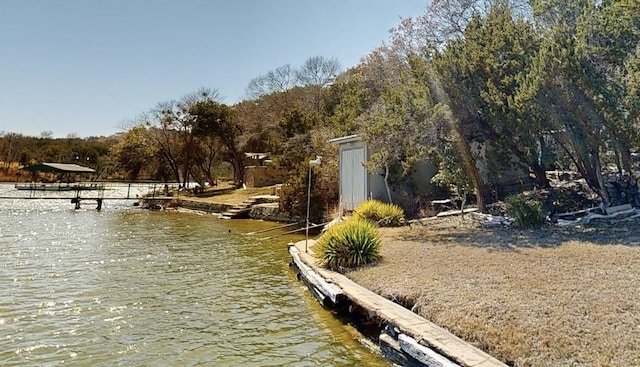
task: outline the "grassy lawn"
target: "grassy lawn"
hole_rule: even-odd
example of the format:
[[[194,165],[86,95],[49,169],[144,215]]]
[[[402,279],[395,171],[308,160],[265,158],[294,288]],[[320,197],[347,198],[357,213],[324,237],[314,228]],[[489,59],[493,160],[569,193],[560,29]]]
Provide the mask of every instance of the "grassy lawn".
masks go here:
[[[234,190],[230,192],[207,197],[203,197],[199,198],[195,197],[189,197],[189,200],[196,200],[206,202],[218,203],[227,204],[239,204],[253,196],[264,195],[270,195],[273,189],[269,185],[269,187],[250,188],[240,189]],[[228,185],[220,188],[222,189],[232,187]]]
[[[513,228],[483,229],[459,218],[430,220],[426,225],[383,230],[382,260],[379,264],[348,273],[349,278],[388,298],[393,299],[510,365],[519,366],[640,366],[640,220],[617,223],[602,223],[576,228],[547,227],[541,230],[524,230]]]

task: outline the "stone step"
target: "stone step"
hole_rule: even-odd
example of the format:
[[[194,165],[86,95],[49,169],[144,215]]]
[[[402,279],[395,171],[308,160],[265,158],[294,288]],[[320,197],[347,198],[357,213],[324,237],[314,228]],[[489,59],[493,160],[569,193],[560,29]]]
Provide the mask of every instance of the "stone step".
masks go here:
[[[250,208],[246,208],[242,209],[232,208],[222,213],[222,217],[225,218],[223,217],[235,218],[248,213],[251,209]]]

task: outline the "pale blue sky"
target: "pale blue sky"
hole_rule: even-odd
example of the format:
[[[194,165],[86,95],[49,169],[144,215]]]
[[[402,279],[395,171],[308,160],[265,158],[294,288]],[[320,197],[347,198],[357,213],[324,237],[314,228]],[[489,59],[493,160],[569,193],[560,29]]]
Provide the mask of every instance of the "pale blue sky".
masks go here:
[[[64,0],[0,0],[0,131],[39,136],[42,131],[53,131],[55,138],[75,134],[81,137],[109,135],[122,131],[126,123],[161,102],[179,98],[202,87],[217,89],[227,105],[243,100],[249,80],[285,64],[297,68],[310,57],[319,55],[338,59],[344,69],[357,65],[361,58],[388,40],[388,30],[399,24],[401,17],[416,17],[423,13],[429,0]]]

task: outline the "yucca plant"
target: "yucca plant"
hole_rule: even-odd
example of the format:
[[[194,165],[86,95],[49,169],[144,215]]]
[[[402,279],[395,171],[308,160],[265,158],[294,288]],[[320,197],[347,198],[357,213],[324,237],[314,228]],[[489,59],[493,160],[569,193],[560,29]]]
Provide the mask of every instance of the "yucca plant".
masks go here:
[[[539,200],[532,199],[528,199],[521,194],[517,195],[513,195],[506,198],[507,214],[514,219],[516,225],[523,227],[540,227],[546,222],[546,215],[543,206]]]
[[[377,200],[367,200],[359,205],[354,212],[355,217],[371,221],[382,227],[396,227],[404,224],[404,210],[397,205],[388,203],[384,203]]]
[[[318,241],[314,249],[315,256],[320,259],[323,266],[333,270],[340,270],[346,268],[353,268],[376,262],[379,257],[381,239],[376,225],[370,221],[357,218],[352,218],[342,223],[331,227],[323,234]]]

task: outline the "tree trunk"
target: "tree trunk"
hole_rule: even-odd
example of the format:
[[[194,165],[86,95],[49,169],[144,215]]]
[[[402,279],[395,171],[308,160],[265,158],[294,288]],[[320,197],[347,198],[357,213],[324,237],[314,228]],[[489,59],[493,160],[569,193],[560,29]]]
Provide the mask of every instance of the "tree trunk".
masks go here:
[[[161,153],[165,158],[171,170],[171,174],[173,175],[173,180],[179,184],[181,183],[180,173],[176,163],[172,156],[166,152]]]
[[[464,210],[466,203],[467,197],[466,192],[463,196],[462,194],[460,207],[461,215],[461,222],[463,218],[464,220]]]
[[[389,166],[388,162],[385,162],[385,172],[384,181],[387,194],[389,203],[393,203],[390,187],[388,179],[389,179]]]
[[[622,149],[617,153],[620,155],[620,159],[622,163],[622,168],[627,172],[631,174],[632,170],[631,169],[631,154],[630,149]]]
[[[548,178],[546,177],[546,173],[544,169],[538,162],[534,162],[531,166],[535,176],[536,187],[541,188],[549,188],[550,184]]]
[[[452,123],[455,132],[458,137],[458,148],[464,162],[466,170],[470,177],[475,191],[477,206],[480,212],[486,212],[485,194],[486,192],[484,184],[481,179],[480,175],[476,166],[469,144],[464,136],[458,123]]]
[[[611,203],[608,191],[606,187],[602,173],[601,164],[599,158],[599,154],[597,151],[594,155],[594,163],[595,173],[600,190],[603,201],[608,205]]]
[[[243,188],[244,184],[243,180],[244,178],[244,171],[242,161],[236,158],[235,158],[233,159],[232,159],[230,163],[231,163],[234,169],[234,175],[236,186],[236,188]]]

